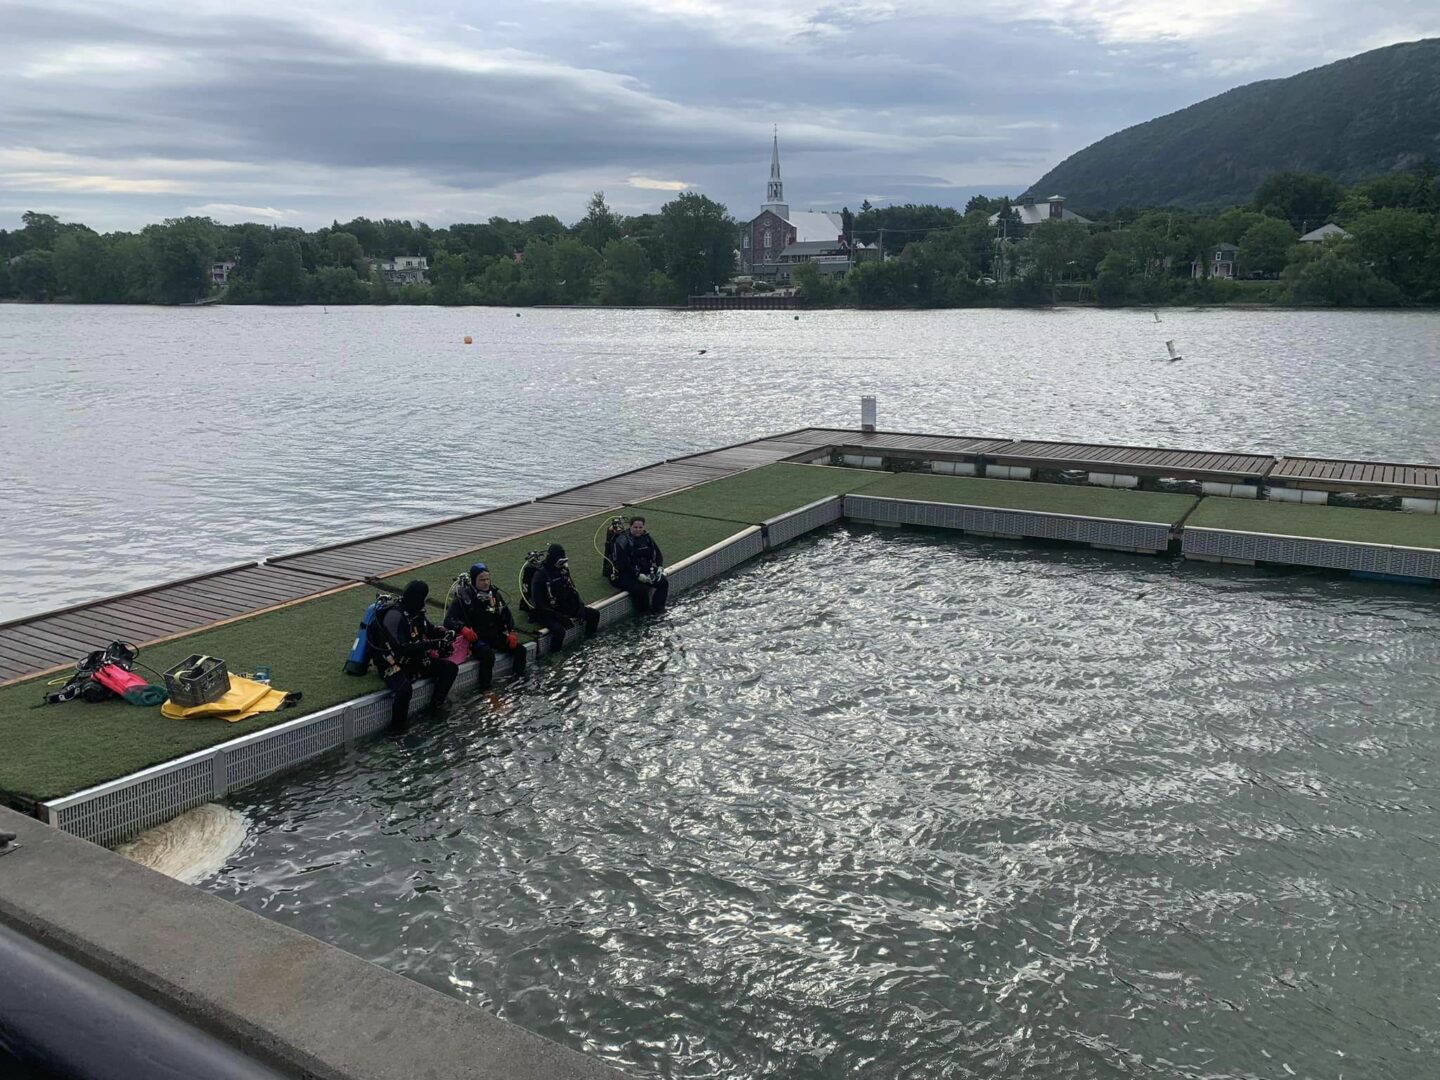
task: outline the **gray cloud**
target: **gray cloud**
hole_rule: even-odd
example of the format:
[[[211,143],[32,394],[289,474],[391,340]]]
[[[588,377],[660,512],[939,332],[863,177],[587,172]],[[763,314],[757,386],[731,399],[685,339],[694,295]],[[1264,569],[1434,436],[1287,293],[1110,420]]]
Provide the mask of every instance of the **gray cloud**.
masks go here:
[[[1363,48],[1440,31],[1435,5],[1404,0],[1359,12],[1338,0],[1314,0],[1294,19],[1299,0],[1219,0],[1182,17],[1159,0],[1081,0],[1017,21],[1012,4],[975,0],[961,11],[938,0],[794,4],[779,10],[730,1],[623,0],[530,2],[463,0],[400,25],[384,6],[251,4],[243,13],[215,1],[39,4],[0,1],[13,64],[0,114],[0,214],[29,206],[123,227],[201,207],[311,224],[354,214],[423,216],[434,222],[553,211],[573,219],[596,187],[626,211],[652,208],[669,196],[657,184],[692,183],[744,216],[762,199],[771,123],[780,124],[787,192],[795,205],[857,205],[863,197],[962,204],[974,190],[1018,190],[1069,153],[1098,137],[1258,77],[1289,74]]]

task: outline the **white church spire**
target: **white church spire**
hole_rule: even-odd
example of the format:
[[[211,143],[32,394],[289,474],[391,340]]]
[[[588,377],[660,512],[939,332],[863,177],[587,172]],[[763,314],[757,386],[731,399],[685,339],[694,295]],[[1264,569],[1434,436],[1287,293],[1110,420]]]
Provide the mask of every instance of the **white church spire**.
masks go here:
[[[770,210],[782,218],[788,218],[789,210],[788,205],[784,202],[783,187],[780,170],[778,143],[778,124],[774,129],[772,139],[772,156],[770,176],[767,186],[767,196],[766,201],[761,210]]]

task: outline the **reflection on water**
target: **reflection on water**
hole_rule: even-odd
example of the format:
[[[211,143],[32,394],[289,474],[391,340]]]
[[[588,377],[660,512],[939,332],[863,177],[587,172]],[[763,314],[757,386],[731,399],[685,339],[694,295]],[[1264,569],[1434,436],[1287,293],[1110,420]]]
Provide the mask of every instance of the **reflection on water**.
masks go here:
[[[685,596],[659,621],[616,629],[489,701],[459,701],[444,718],[242,794],[233,802],[253,826],[248,844],[208,886],[217,893],[541,1033],[645,1074],[686,1077],[1426,1076],[1438,1052],[1440,773],[1440,617],[1427,591],[1311,576],[1234,572],[1084,551],[1043,550],[943,537],[833,529]]]
[[[1440,314],[1169,310],[1158,327],[1149,311],[805,312],[568,311],[418,308],[142,308],[0,305],[0,485],[7,513],[0,548],[8,585],[0,600],[0,620],[216,568],[510,502],[679,455],[811,424],[854,426],[861,393],[878,394],[882,428],[991,436],[1059,438],[1213,449],[1328,453],[1407,461],[1440,461]],[[1177,339],[1186,362],[1157,365],[1166,339]]]

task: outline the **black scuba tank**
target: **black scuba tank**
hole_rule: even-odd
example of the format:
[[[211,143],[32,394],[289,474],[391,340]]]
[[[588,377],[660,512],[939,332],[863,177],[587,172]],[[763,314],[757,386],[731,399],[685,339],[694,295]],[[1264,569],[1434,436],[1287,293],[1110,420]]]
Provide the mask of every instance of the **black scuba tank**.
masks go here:
[[[533,598],[533,584],[536,573],[544,563],[546,552],[542,551],[531,551],[527,555],[520,574],[520,592],[519,605],[522,611],[532,613],[537,610]]]
[[[627,531],[627,526],[623,517],[615,516],[607,528],[604,541],[602,565],[602,574],[613,584],[618,584],[619,572],[614,559],[615,549],[617,542]]]

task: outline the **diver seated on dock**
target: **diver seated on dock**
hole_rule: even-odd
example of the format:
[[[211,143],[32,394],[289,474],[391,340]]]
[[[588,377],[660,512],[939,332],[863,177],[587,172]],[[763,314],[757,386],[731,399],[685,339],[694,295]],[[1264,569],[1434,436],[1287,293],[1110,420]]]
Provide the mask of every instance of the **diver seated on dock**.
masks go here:
[[[642,515],[631,518],[628,530],[616,539],[613,549],[613,560],[616,584],[629,594],[640,612],[659,612],[664,609],[669,591],[669,582],[664,573],[662,553],[657,543],[646,531],[646,520]]]
[[[387,685],[394,691],[391,726],[402,727],[407,723],[414,679],[427,675],[434,680],[434,690],[430,703],[432,708],[445,700],[457,675],[457,665],[444,658],[450,651],[452,638],[433,625],[425,614],[428,584],[415,579],[405,586],[400,600],[383,608],[370,623],[366,633],[371,658]]]
[[[548,548],[543,562],[535,569],[526,590],[528,605],[532,618],[551,633],[551,650],[558,650],[563,643],[567,629],[582,624],[587,632],[593,632],[598,624],[598,612],[585,606],[572,578],[563,546],[553,542]]]
[[[460,577],[450,591],[444,622],[446,629],[470,638],[470,655],[477,660],[479,674],[478,689],[490,689],[496,653],[508,653],[512,656],[513,672],[517,677],[525,673],[527,655],[515,632],[515,623],[510,608],[499,588],[494,585],[486,563],[474,563],[467,574]]]

